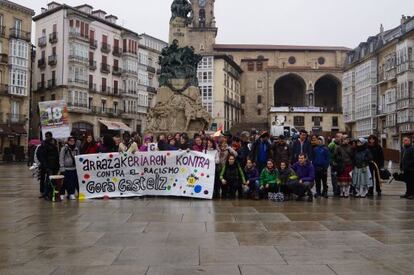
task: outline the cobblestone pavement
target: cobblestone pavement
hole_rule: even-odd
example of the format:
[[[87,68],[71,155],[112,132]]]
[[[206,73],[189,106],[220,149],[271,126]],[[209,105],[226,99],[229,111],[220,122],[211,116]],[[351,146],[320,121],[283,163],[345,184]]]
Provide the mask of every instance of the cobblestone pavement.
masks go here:
[[[38,185],[24,165],[0,165],[0,274],[227,274],[319,274],[414,274],[414,202],[398,198],[404,188],[400,183],[384,186],[383,197],[379,199],[319,199],[312,202],[296,202],[274,203],[266,201],[205,201],[186,199],[162,198],[73,201],[53,204],[37,198],[38,194]]]

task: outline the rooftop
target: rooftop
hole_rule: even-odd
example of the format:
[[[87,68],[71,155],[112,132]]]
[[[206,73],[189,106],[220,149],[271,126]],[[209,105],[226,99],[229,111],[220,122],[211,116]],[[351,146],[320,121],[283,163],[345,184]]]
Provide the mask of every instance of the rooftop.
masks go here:
[[[214,44],[214,49],[218,51],[231,51],[229,50],[236,51],[348,51],[352,49],[346,47],[326,46],[311,46],[289,45],[269,45],[247,44]]]

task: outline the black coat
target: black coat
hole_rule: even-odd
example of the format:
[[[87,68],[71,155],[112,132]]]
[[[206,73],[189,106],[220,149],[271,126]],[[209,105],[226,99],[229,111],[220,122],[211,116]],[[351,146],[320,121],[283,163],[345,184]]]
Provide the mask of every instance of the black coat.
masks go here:
[[[384,155],[382,147],[379,145],[376,145],[372,146],[368,146],[368,148],[372,156],[373,160],[377,165],[379,168],[383,168],[384,166]]]
[[[55,171],[55,172],[59,170],[59,151],[56,145],[54,145],[52,141],[48,142],[44,141],[39,148],[37,152],[37,157],[40,162],[41,166],[41,170],[42,169],[46,171]]]
[[[414,170],[414,146],[409,146],[407,147],[403,147],[401,151],[401,158],[400,167],[403,172],[413,172]]]

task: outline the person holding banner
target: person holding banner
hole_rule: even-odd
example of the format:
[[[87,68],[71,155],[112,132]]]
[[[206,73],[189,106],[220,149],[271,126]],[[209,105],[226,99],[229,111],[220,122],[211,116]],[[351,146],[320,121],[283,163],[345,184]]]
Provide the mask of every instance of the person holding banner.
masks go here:
[[[78,179],[77,175],[76,168],[75,156],[79,155],[79,150],[76,145],[76,141],[75,137],[70,136],[68,139],[66,144],[62,148],[60,152],[59,163],[60,161],[60,172],[64,174],[64,179],[63,190],[60,191],[61,196],[61,200],[65,200],[65,190],[67,193],[68,199],[72,200],[76,200],[75,193],[75,189],[79,190],[78,183]]]
[[[233,199],[236,197],[236,191],[238,194],[238,199],[242,198],[243,192],[242,186],[245,182],[244,173],[240,166],[236,161],[236,157],[233,155],[229,155],[228,159],[226,163],[221,171],[220,176],[222,193],[222,197],[226,199],[228,198]]]
[[[134,154],[139,150],[138,146],[132,138],[128,132],[125,132],[123,135],[123,140],[119,145],[119,152],[124,153],[129,153]]]

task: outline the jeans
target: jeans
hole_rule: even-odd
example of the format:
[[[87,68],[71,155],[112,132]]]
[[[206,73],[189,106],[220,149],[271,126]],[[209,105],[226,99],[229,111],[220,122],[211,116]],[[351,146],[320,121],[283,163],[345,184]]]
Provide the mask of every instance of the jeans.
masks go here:
[[[319,167],[317,167],[315,173],[316,189],[316,193],[319,195],[321,195],[321,186],[323,183],[323,192],[324,194],[328,192],[327,177],[327,169]]]
[[[61,191],[61,194],[64,195],[66,189],[67,195],[74,195],[75,193],[76,187],[78,184],[78,179],[76,170],[66,170],[64,173],[64,183],[63,187]]]
[[[258,194],[259,188],[260,187],[259,184],[259,180],[255,180],[257,181],[251,182],[249,180],[249,189],[244,191],[243,193],[246,195],[250,196],[253,195]]]
[[[287,187],[291,193],[292,193],[300,197],[302,197],[306,195],[306,194],[311,195],[312,195],[312,191],[311,190],[314,185],[314,182],[305,182],[299,183],[299,181],[292,181],[287,183]]]
[[[337,177],[337,173],[332,167],[331,165],[331,180],[334,196],[339,196],[340,192],[340,189],[338,185]]]

